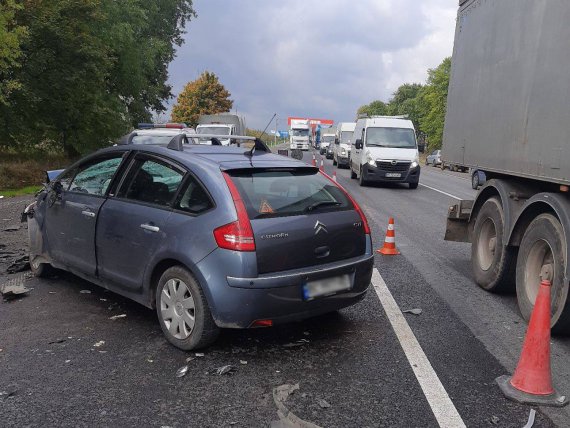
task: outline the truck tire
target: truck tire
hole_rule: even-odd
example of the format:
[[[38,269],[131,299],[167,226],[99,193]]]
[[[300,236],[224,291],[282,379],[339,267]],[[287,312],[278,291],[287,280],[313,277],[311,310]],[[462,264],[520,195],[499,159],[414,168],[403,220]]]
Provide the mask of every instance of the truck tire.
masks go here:
[[[333,166],[336,166],[337,164],[337,162],[334,156],[334,153],[333,156]]]
[[[479,181],[479,175],[477,170],[475,170],[472,175],[472,188],[475,190],[477,190],[480,184]]]
[[[566,240],[562,226],[557,218],[551,214],[541,214],[532,221],[526,230],[520,245],[517,263],[516,280],[517,301],[523,318],[528,321],[530,318],[541,280],[541,272],[551,283],[551,325],[553,333],[570,333],[570,303],[568,299],[568,292],[569,284],[564,281],[566,266]]]
[[[471,252],[472,268],[476,283],[485,290],[493,292],[507,292],[513,289],[515,274],[516,250],[504,246],[504,213],[500,202],[497,197],[492,197],[483,204],[476,218],[475,222]]]
[[[365,180],[364,176],[364,172],[362,166],[360,169],[359,180],[359,184],[362,188],[363,187],[367,186],[367,180]]]

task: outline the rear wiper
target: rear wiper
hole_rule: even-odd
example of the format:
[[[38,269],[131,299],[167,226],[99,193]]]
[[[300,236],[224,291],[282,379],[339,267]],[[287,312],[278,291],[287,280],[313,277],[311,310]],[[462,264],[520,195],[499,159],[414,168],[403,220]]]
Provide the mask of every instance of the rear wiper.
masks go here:
[[[318,201],[306,207],[304,211],[311,211],[319,207],[324,206],[337,206],[342,204],[340,202],[332,201]]]

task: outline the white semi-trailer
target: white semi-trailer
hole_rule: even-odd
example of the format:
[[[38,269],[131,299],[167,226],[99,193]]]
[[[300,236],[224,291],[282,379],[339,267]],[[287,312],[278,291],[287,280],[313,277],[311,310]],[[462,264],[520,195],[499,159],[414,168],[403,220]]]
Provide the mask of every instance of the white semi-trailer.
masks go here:
[[[458,13],[442,153],[445,162],[471,167],[474,181],[485,180],[474,201],[461,201],[449,209],[446,240],[471,242],[471,259],[475,281],[485,290],[497,292],[515,287],[520,311],[525,319],[529,319],[537,294],[541,277],[552,281],[552,303],[551,324],[555,332],[570,332],[570,303],[568,297],[570,274],[568,258],[570,247],[570,106],[568,95],[570,91],[570,2],[550,0],[460,0]]]

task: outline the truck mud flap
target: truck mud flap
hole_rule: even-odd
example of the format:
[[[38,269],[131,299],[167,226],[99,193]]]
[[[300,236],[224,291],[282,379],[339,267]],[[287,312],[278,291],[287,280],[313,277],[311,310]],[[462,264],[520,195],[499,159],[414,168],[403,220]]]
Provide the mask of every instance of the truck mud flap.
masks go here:
[[[471,242],[469,231],[469,220],[474,203],[474,200],[460,200],[458,203],[449,207],[445,235],[444,240],[458,242]]]

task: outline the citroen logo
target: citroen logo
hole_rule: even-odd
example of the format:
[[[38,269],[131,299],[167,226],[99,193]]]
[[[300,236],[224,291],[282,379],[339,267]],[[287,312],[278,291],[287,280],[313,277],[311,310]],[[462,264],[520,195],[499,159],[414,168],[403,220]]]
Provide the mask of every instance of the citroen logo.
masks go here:
[[[391,165],[395,166],[396,164],[397,166],[397,161],[396,160],[392,160],[391,163]]]
[[[315,233],[315,235],[319,234],[321,232],[328,233],[328,231],[325,225],[319,221],[317,219],[317,221],[314,227]]]

